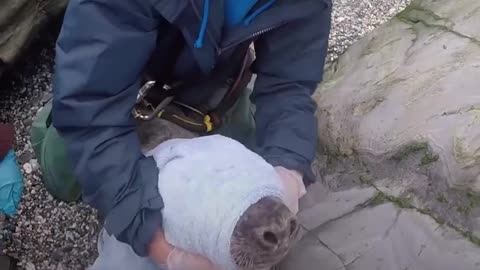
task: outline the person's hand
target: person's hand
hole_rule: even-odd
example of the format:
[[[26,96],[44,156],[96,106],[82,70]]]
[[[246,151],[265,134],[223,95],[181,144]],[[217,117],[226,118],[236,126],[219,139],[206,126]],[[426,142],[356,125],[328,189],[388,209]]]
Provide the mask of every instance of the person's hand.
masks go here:
[[[298,212],[299,202],[300,198],[306,194],[306,189],[303,180],[303,176],[299,172],[294,170],[290,170],[280,166],[276,166],[275,169],[279,175],[283,185],[285,186],[287,193],[286,204],[289,209],[296,215]]]
[[[169,244],[166,240],[162,231],[158,230],[155,235],[151,245],[150,246],[150,257],[160,266],[168,270],[222,270],[216,266],[208,259],[202,256],[186,252]]]
[[[221,269],[214,265],[211,261],[204,257],[196,254],[188,253],[177,248],[174,248],[169,254],[167,259],[167,263],[166,265],[168,270],[219,270]]]

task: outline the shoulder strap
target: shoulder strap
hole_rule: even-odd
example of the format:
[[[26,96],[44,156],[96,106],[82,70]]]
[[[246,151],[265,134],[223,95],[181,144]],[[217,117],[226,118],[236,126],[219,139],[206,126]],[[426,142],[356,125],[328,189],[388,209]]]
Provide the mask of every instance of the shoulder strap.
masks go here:
[[[218,127],[221,125],[221,119],[229,109],[233,106],[249,83],[252,77],[252,74],[250,70],[250,67],[253,62],[254,58],[254,54],[252,49],[248,49],[242,64],[240,71],[233,84],[229,91],[228,91],[215,109],[209,113],[211,117],[214,124]]]

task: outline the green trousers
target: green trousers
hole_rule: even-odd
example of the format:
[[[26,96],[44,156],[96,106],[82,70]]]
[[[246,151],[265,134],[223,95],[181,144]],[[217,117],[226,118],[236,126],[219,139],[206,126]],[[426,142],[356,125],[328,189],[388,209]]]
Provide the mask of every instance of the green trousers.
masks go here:
[[[248,148],[254,152],[255,146],[255,125],[254,116],[255,108],[253,104],[251,103],[249,98],[251,93],[251,89],[246,88],[235,104],[226,114],[223,118],[224,125],[217,130],[214,134],[219,134],[236,140],[242,143]]]
[[[51,101],[37,114],[31,130],[31,142],[43,175],[42,179],[47,189],[52,195],[58,199],[69,202],[78,200],[81,196],[81,189],[73,174],[73,169],[67,158],[64,142],[55,129],[48,121],[52,105]],[[255,144],[255,135],[254,108],[249,99],[251,89],[246,88],[235,104],[224,116],[222,121],[223,125],[213,133],[218,134],[237,140],[253,151]]]

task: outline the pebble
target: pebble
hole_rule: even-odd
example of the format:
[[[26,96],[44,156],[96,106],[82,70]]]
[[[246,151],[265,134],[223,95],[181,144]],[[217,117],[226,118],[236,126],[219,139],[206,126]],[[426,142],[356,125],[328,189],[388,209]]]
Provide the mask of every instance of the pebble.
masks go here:
[[[23,170],[24,170],[26,174],[31,174],[33,170],[31,164],[29,163],[25,163],[23,166]]]
[[[32,171],[37,171],[35,170],[39,169],[39,165],[37,159],[32,159],[31,161],[30,159],[30,164],[32,168]]]
[[[43,37],[41,42],[33,45],[34,49],[19,66],[18,70],[5,82],[0,81],[0,123],[13,120],[16,128],[16,155],[23,169],[25,188],[18,210],[19,215],[16,220],[6,218],[2,230],[9,233],[3,234],[11,238],[6,246],[6,253],[19,260],[19,270],[85,270],[95,259],[97,255],[96,246],[97,234],[100,227],[94,210],[84,203],[66,203],[60,202],[49,194],[43,184],[41,171],[30,142],[30,130],[34,117],[51,97],[52,74],[54,63],[54,44],[56,37],[49,34]],[[409,0],[333,0],[332,29],[329,42],[327,62],[335,60],[346,48],[405,7]]]
[[[34,264],[30,262],[28,262],[25,266],[26,270],[36,270],[36,268]]]

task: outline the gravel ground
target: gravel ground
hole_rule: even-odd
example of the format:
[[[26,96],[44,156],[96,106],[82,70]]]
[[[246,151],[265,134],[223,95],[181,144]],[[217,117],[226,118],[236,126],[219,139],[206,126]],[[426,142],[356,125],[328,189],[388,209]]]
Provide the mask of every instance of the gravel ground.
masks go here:
[[[99,226],[94,210],[82,203],[74,203],[68,204],[57,201],[48,194],[41,181],[41,174],[30,143],[29,131],[32,123],[33,117],[51,95],[51,82],[52,76],[54,35],[49,35],[34,45],[31,53],[18,65],[18,69],[4,77],[0,83],[0,121],[14,121],[17,131],[15,150],[24,176],[25,187],[17,218],[1,222],[4,218],[0,217],[2,231],[0,245],[3,251],[19,260],[19,268],[28,270],[51,269],[85,269],[96,257],[96,235]],[[328,60],[335,60],[347,47],[406,6],[410,0],[334,0],[333,21]]]
[[[334,6],[332,17],[332,29],[330,39],[328,60],[333,60],[343,53],[346,48],[380,24],[384,22],[405,8],[412,0],[333,0]]]
[[[35,45],[35,49],[19,65],[19,69],[5,76],[0,87],[0,121],[4,122],[13,120],[16,128],[16,153],[23,172],[25,185],[21,202],[19,206],[17,218],[13,219],[7,219],[3,227],[3,237],[8,240],[6,253],[18,259],[20,268],[29,270],[42,269],[83,269],[96,257],[96,235],[98,224],[94,210],[82,203],[67,204],[56,200],[45,190],[41,180],[42,175],[30,143],[29,133],[34,116],[51,95],[51,82],[52,76],[54,35],[45,36],[43,40]]]

